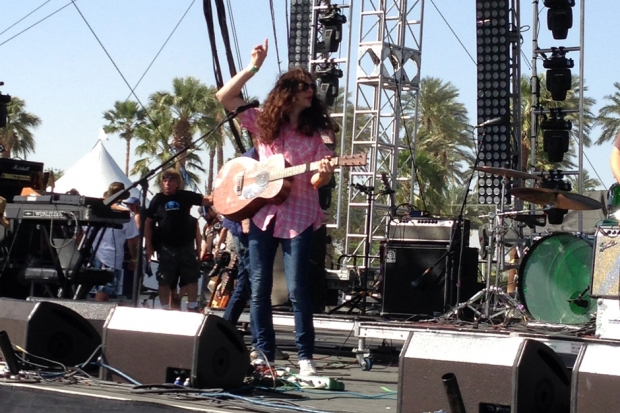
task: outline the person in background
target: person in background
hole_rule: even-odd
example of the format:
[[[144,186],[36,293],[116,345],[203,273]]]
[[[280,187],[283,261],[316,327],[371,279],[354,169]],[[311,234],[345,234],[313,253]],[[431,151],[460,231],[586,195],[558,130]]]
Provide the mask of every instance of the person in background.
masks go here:
[[[133,293],[133,283],[135,272],[135,262],[131,262],[131,256],[128,245],[126,243],[125,250],[125,256],[123,268],[123,278],[122,295],[126,297],[132,297]],[[138,198],[132,196],[122,201],[122,205],[126,207],[130,212],[130,217],[135,223],[138,230],[140,229],[140,202]],[[141,280],[139,285],[143,285]]]
[[[613,175],[617,183],[620,183],[620,133],[618,133],[614,141],[610,158],[610,164]]]
[[[140,228],[140,202],[138,198],[131,196],[121,203],[130,211],[130,213],[132,218],[135,222],[138,229]]]
[[[296,176],[288,197],[281,205],[267,204],[251,218],[249,237],[251,277],[251,315],[255,329],[257,351],[263,355],[253,362],[260,366],[270,364],[275,360],[276,349],[271,306],[271,291],[273,283],[273,267],[277,248],[280,243],[284,254],[285,278],[289,295],[293,308],[300,375],[316,375],[316,366],[313,358],[314,346],[313,307],[309,290],[308,271],[314,230],[322,225],[322,212],[319,202],[317,189],[330,181],[333,170],[330,160],[332,153],[323,142],[320,134],[333,132],[335,127],[323,103],[317,98],[315,80],[309,72],[300,68],[294,68],[281,75],[264,102],[262,109],[252,108],[240,114],[241,124],[255,136],[259,159],[263,161],[276,154],[282,154],[291,165],[300,165],[308,162],[319,161],[317,173],[309,172]],[[264,43],[253,48],[250,66],[236,75],[217,92],[216,96],[227,110],[232,111],[247,103],[239,96],[243,87],[259,70],[267,54],[268,43],[266,39]]]
[[[114,280],[106,285],[97,287],[97,292],[95,296],[95,301],[109,301],[110,298],[116,298],[121,282],[123,274],[123,264],[125,252],[125,243],[127,242],[128,248],[132,263],[136,262],[138,243],[138,229],[134,220],[130,219],[127,223],[123,224],[122,228],[102,228],[96,238],[94,244],[95,245],[99,244],[95,254],[95,258],[93,262],[94,267],[102,269],[109,268],[114,269]],[[125,189],[124,184],[120,182],[113,182],[104,194],[105,199]],[[124,209],[119,198],[113,208]]]
[[[155,195],[151,201],[147,213],[145,224],[145,246],[147,258],[151,259],[156,247],[159,258],[159,264],[157,275],[159,296],[162,309],[170,309],[172,294],[171,286],[175,286],[180,282],[187,286],[188,304],[188,311],[197,311],[198,282],[200,275],[200,271],[195,244],[196,234],[196,223],[190,219],[190,213],[192,206],[212,206],[211,197],[180,189],[181,177],[178,171],[172,168],[164,171],[161,175],[161,192]]]

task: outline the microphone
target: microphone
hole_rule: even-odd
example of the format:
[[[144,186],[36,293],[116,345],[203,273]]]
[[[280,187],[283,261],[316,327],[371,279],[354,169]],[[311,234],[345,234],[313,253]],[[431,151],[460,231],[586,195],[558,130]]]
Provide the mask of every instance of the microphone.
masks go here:
[[[477,128],[495,125],[501,123],[505,120],[505,117],[503,116],[499,116],[501,117],[497,117],[489,119],[475,126]]]
[[[434,266],[426,269],[418,279],[414,280],[410,283],[413,288],[417,288],[423,280],[427,274],[428,275],[434,268]]]
[[[238,107],[233,111],[231,112],[235,115],[237,115],[251,108],[255,108],[259,106],[260,102],[257,100],[253,100],[248,103],[244,105],[242,105]]]

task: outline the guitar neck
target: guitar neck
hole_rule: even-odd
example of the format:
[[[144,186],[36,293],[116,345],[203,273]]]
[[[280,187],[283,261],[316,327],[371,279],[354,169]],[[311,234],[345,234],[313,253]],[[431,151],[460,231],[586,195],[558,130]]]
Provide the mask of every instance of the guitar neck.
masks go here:
[[[308,172],[314,171],[318,170],[320,161],[315,161],[304,164],[288,167],[280,170],[274,171],[270,171],[269,178],[270,181],[273,181],[290,177]],[[331,166],[338,166],[338,158],[332,158],[330,162]]]

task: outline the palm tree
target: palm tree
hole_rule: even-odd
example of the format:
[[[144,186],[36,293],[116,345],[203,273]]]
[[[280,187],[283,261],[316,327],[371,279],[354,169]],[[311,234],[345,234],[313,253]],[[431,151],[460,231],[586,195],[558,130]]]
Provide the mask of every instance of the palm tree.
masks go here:
[[[473,163],[471,132],[467,117],[467,111],[464,105],[457,101],[459,90],[449,82],[445,83],[440,79],[427,77],[422,79],[419,92],[418,125],[416,148],[415,170],[411,171],[408,164],[410,157],[405,153],[399,154],[399,165],[404,175],[413,173],[418,190],[414,197],[414,207],[439,213],[445,209],[445,192],[449,186],[461,186],[466,176],[462,165]],[[407,201],[411,189],[409,183],[401,183],[397,195],[397,203]],[[412,94],[406,94],[403,103],[404,111],[414,111],[416,103]],[[412,130],[414,125],[406,125],[408,130]]]
[[[29,153],[34,153],[35,149],[35,141],[33,136],[32,129],[36,128],[40,125],[41,121],[39,117],[29,112],[25,111],[26,102],[16,97],[12,97],[11,102],[7,107],[8,119],[5,127],[0,128],[0,144],[5,148],[2,152],[2,158],[8,158],[12,156],[18,157],[22,155],[25,159]]]
[[[595,120],[597,125],[601,126],[602,130],[600,137],[595,141],[596,145],[600,145],[605,142],[613,140],[617,136],[620,131],[620,83],[616,82],[614,84],[615,92],[612,94],[604,96],[604,100],[610,101],[610,103],[602,107],[599,111],[598,118]]]
[[[214,120],[206,115],[213,99],[214,100],[215,89],[207,87],[194,77],[189,76],[185,78],[174,78],[172,84],[172,92],[162,91],[153,93],[149,98],[150,104],[149,113],[153,116],[158,113],[172,123],[172,137],[170,145],[175,153],[186,147],[191,151],[196,151],[192,144],[194,134],[198,131],[207,129],[209,125],[214,125]],[[204,173],[202,162],[198,156],[181,156],[177,162],[177,168],[192,168]],[[196,174],[190,173],[190,179],[195,182],[199,182],[200,178]],[[192,165],[185,164],[192,158]]]
[[[137,102],[127,100],[125,101],[116,101],[114,104],[114,109],[104,112],[103,117],[108,123],[103,128],[106,133],[120,133],[120,137],[126,141],[125,174],[129,176],[129,162],[131,145],[131,141],[135,136],[137,128],[141,125],[144,120],[145,115],[145,111],[139,107]]]
[[[136,137],[140,142],[134,151],[135,155],[142,157],[135,162],[130,174],[142,176],[148,173],[151,169],[168,160],[174,155],[174,150],[168,143],[173,134],[173,121],[167,112],[160,111],[158,112],[153,112],[148,122],[141,124],[136,132]],[[202,171],[200,158],[195,152],[188,151],[184,160],[187,173],[191,182],[200,182],[199,176],[195,171]]]

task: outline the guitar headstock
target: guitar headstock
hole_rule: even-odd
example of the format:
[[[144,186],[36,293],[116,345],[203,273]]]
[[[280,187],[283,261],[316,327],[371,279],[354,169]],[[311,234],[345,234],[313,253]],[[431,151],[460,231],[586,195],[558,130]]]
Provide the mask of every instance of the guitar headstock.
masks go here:
[[[367,163],[367,157],[366,153],[360,153],[356,154],[343,156],[338,157],[338,165],[343,166],[365,166]]]

